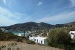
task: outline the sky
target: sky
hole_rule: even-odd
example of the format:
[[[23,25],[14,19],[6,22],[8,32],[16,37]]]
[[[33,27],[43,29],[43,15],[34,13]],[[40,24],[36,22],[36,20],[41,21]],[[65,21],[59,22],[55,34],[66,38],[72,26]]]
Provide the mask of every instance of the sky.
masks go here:
[[[0,0],[0,26],[7,26],[19,23],[32,22],[37,22],[38,23],[43,22],[51,24],[62,24],[75,21],[75,0]]]

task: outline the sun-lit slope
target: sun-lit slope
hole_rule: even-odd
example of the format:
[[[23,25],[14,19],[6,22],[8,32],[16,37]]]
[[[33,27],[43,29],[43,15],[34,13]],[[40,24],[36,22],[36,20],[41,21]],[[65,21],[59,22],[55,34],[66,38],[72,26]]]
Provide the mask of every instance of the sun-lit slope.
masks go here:
[[[24,37],[21,37],[13,34],[10,32],[5,33],[0,30],[0,41],[17,41],[28,40]]]

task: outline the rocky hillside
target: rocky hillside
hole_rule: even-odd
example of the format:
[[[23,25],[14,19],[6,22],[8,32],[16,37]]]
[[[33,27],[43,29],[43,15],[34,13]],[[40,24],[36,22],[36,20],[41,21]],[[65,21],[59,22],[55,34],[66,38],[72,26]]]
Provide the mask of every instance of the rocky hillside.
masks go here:
[[[71,27],[75,27],[75,21],[73,22],[72,22],[64,24],[60,24],[52,25],[47,23],[41,22],[42,23],[30,22],[22,23],[9,26],[5,26],[0,28],[4,28],[8,30],[25,30],[26,31],[31,30],[29,31],[34,30],[48,30],[52,28],[62,27],[66,27],[70,26]]]

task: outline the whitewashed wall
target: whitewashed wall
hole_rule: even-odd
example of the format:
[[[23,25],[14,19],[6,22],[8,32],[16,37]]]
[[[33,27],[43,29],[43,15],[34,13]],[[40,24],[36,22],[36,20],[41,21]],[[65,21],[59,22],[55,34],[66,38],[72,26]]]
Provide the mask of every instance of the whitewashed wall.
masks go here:
[[[75,35],[75,31],[70,31],[69,33],[72,39],[73,39]]]
[[[35,43],[46,44],[46,38],[48,37],[39,37],[41,36],[36,37],[32,36],[34,37],[29,37],[29,41],[30,40],[37,42]]]

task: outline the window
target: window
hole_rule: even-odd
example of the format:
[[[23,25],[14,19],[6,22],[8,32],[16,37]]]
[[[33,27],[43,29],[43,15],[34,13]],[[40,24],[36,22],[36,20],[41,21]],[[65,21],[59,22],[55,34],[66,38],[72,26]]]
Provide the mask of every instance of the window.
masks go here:
[[[46,44],[46,39],[44,39],[44,44]]]
[[[36,41],[36,39],[33,40]]]
[[[38,38],[37,41],[38,43]]]
[[[42,40],[41,43],[42,45]]]

